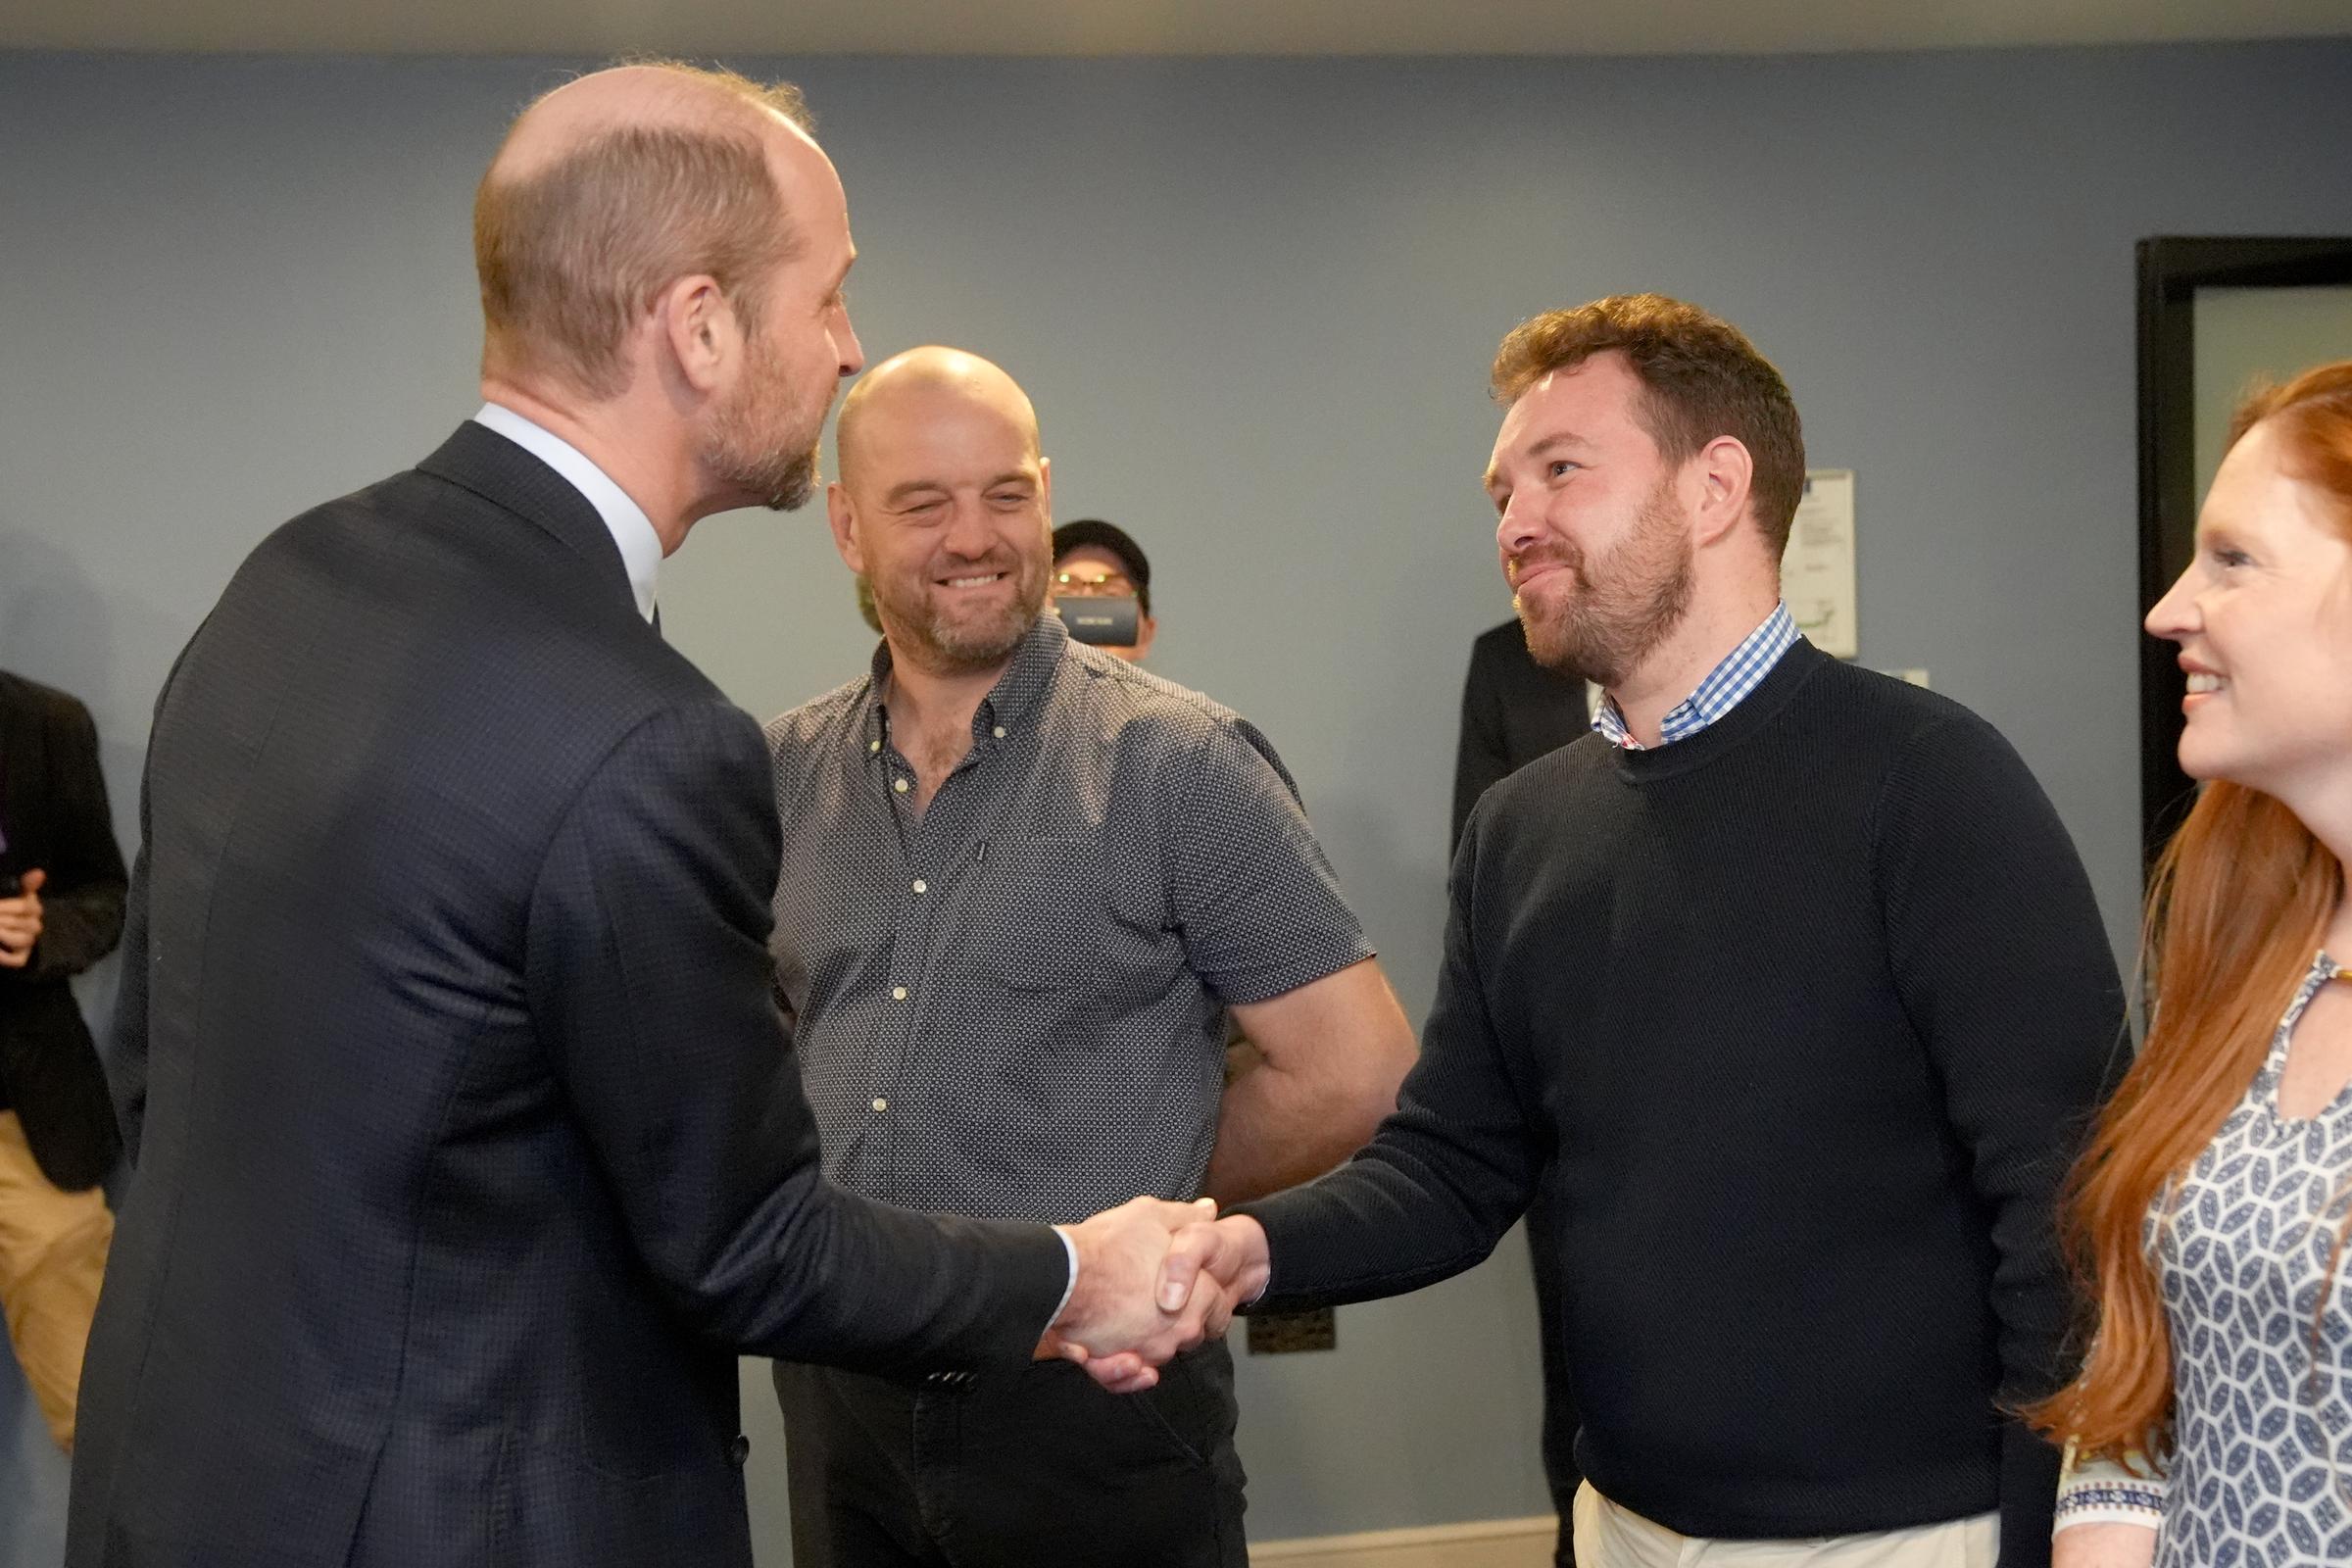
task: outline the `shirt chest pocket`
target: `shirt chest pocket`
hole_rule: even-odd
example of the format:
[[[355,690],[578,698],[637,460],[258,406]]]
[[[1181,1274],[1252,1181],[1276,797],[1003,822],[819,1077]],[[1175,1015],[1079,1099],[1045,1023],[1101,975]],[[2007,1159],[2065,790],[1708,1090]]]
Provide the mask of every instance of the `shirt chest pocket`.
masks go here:
[[[965,919],[976,957],[1007,987],[1019,991],[1050,991],[1097,983],[1106,967],[1108,910],[1104,861],[1100,839],[1089,837],[1033,837],[991,842],[978,867],[974,895]]]

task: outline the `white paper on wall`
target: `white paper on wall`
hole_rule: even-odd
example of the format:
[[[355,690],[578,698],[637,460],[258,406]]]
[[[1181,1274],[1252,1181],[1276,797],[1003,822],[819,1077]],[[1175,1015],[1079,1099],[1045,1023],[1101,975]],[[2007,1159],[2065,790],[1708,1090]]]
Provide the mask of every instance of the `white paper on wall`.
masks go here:
[[[1840,659],[1858,655],[1857,583],[1855,557],[1854,471],[1849,469],[1809,469],[1804,494],[1796,512],[1783,564],[1783,596],[1799,629],[1819,649]]]

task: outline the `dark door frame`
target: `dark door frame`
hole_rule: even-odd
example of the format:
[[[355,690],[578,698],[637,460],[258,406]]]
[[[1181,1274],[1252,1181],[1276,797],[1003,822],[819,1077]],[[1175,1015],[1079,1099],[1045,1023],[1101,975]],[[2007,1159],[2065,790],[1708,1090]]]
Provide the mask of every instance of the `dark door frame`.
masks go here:
[[[2195,486],[2193,303],[2198,288],[2222,286],[2286,287],[2352,284],[2352,238],[2176,237],[2143,238],[2137,245],[2139,536],[2140,610],[2144,616],[2191,560],[2198,498]],[[2151,862],[2193,800],[2194,784],[2178,766],[2177,753],[2185,688],[2173,644],[2141,637],[2141,795],[2144,855]]]

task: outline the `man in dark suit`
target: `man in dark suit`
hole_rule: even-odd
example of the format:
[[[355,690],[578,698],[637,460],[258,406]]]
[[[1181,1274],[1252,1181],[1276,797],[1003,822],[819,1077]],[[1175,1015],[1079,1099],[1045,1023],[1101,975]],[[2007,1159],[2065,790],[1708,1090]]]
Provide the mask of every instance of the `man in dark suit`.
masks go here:
[[[1583,681],[1542,667],[1528,652],[1524,628],[1515,617],[1486,631],[1475,640],[1463,690],[1448,848],[1457,847],[1471,810],[1488,788],[1538,758],[1557,750],[1589,731],[1591,715]]]
[[[651,623],[657,564],[704,514],[805,501],[833,386],[862,362],[840,293],[853,254],[839,177],[803,126],[795,93],[661,65],[592,74],[553,92],[518,119],[476,196],[487,406],[416,468],[294,519],[250,556],[167,680],[153,727],[130,904],[117,1091],[134,1172],[88,1358],[68,1538],[71,1568],[750,1563],[733,1360],[738,1350],[952,1378],[1063,1343],[1104,1353],[1091,1370],[1120,1388],[1200,1336],[1214,1292],[1163,1313],[1151,1282],[1184,1205],[1144,1200],[1064,1228],[929,1218],[855,1200],[828,1186],[775,1009],[766,942],[778,849],[763,738]]]
[[[122,926],[125,874],[113,830],[92,719],[83,705],[64,693],[0,670],[0,1296],[16,1354],[56,1442],[72,1451],[80,1366],[114,1225],[99,1188],[121,1148],[103,1071],[69,982],[115,949]]]
[[[1584,681],[1540,665],[1528,650],[1526,630],[1515,616],[1477,637],[1463,690],[1448,853],[1458,847],[1472,809],[1491,785],[1590,731],[1591,714]],[[1541,1443],[1547,1485],[1560,1520],[1553,1552],[1556,1568],[1572,1568],[1575,1558],[1571,1521],[1573,1500],[1583,1478],[1574,1455],[1578,1419],[1564,1356],[1560,1284],[1564,1274],[1551,1240],[1552,1228],[1540,1194],[1532,1202],[1526,1231],[1542,1334],[1544,1403]]]

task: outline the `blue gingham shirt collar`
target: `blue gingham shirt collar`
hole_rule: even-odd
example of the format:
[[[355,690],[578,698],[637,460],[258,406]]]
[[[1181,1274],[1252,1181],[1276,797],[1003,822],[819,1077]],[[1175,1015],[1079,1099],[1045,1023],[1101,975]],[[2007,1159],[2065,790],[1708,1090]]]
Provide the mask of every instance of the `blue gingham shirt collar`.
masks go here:
[[[1690,696],[1665,714],[1661,724],[1661,745],[1688,739],[1726,715],[1760,685],[1800,635],[1785,602],[1780,603],[1766,619],[1705,676]],[[1596,706],[1592,727],[1615,746],[1627,750],[1643,749],[1627,726],[1613,697],[1604,697]]]

